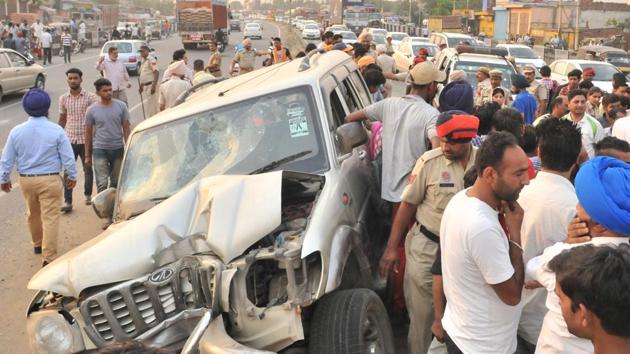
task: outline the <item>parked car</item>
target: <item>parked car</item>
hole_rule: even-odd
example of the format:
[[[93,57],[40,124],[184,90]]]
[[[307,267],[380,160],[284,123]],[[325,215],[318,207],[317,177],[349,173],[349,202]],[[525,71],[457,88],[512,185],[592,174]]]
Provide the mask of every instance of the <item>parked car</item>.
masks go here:
[[[11,49],[5,48],[0,48],[0,103],[4,95],[11,94],[35,87],[41,89],[45,89],[46,75],[43,67],[19,53]]]
[[[420,49],[425,48],[428,50],[429,54],[428,60],[432,60],[438,52],[438,48],[435,44],[423,41],[421,37],[405,37],[402,41],[392,56],[395,61],[396,67],[400,72],[408,71]]]
[[[516,65],[522,67],[528,65],[533,65],[538,71],[545,63],[529,46],[517,44],[499,44],[495,47],[500,48],[504,48],[508,51],[508,55],[515,58]]]
[[[382,44],[386,44],[386,40],[385,36],[379,35],[381,34],[377,34],[373,36],[373,38],[372,42],[377,45]]]
[[[336,24],[334,25],[330,26],[324,31],[348,31],[349,29],[343,24]]]
[[[403,32],[388,32],[387,36],[391,36],[392,38],[392,45],[394,49],[398,48],[398,47],[403,39],[409,37],[409,35],[407,33]]]
[[[251,22],[246,24],[243,33],[244,38],[253,38],[262,39],[263,32],[261,27],[259,23]]]
[[[95,196],[92,204],[99,217],[113,217],[114,224],[102,234],[58,258],[35,274],[27,287],[38,291],[27,309],[27,334],[37,353],[75,353],[121,341],[138,339],[147,345],[184,353],[256,353],[283,352],[340,353],[350,347],[361,353],[395,353],[387,311],[375,291],[384,287],[377,280],[378,266],[387,238],[375,166],[369,159],[368,132],[359,122],[345,123],[343,117],[370,104],[372,99],[354,61],[341,51],[330,51],[201,87],[183,95],[181,103],[136,126],[128,139],[117,189],[110,188]]]
[[[100,57],[108,56],[108,51],[110,47],[116,47],[118,50],[118,60],[122,60],[126,68],[131,75],[137,75],[139,72],[141,64],[141,57],[138,51],[141,46],[148,45],[145,41],[137,40],[115,40],[113,41],[109,41],[104,44],[101,50]]]
[[[358,41],[357,37],[355,33],[351,31],[335,31],[332,33],[337,34],[341,34],[343,43],[347,44],[351,44],[356,42]]]
[[[501,86],[508,89],[512,88],[511,75],[517,72],[516,68],[506,59],[507,51],[503,48],[484,48],[460,45],[453,48],[446,48],[438,53],[435,59],[435,63],[440,71],[445,71],[447,75],[454,70],[462,70],[466,72],[466,80],[475,88],[477,84],[476,74],[479,68],[483,67],[487,67],[492,70],[496,69],[502,71],[503,80]]]
[[[447,48],[454,48],[458,45],[462,44],[472,46],[476,46],[477,42],[470,36],[465,34],[459,33],[435,32],[430,34],[429,41],[435,44],[439,47],[441,44],[445,44]]]
[[[239,20],[238,20],[232,19],[234,20],[230,20],[230,30],[233,31],[241,31],[241,24]]]
[[[302,31],[302,38],[305,39],[312,39],[317,40],[321,38],[321,33],[319,25],[311,23],[307,23],[309,24],[305,24],[304,28]]]
[[[373,36],[378,34],[384,36],[386,36],[388,32],[387,31],[387,30],[380,28],[367,27],[363,29],[361,33],[369,33],[373,35]]]
[[[567,74],[574,69],[578,69],[582,71],[589,67],[594,69],[596,74],[592,81],[594,85],[604,91],[611,93],[613,89],[612,84],[612,78],[615,73],[621,72],[617,67],[609,63],[589,60],[569,59],[555,60],[550,66],[552,73],[550,78],[554,79],[563,84],[568,82]]]
[[[630,74],[630,62],[629,53],[621,49],[607,46],[585,46],[579,48],[576,59],[589,60],[593,60],[607,62],[618,67],[622,72],[628,75]]]

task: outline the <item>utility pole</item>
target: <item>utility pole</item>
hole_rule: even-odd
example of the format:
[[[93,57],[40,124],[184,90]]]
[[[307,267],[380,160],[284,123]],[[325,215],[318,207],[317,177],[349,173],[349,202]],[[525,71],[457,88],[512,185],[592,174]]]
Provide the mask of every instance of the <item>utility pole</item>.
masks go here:
[[[580,12],[580,0],[577,0],[576,15],[575,32],[574,49],[577,50],[579,46],[579,32]]]

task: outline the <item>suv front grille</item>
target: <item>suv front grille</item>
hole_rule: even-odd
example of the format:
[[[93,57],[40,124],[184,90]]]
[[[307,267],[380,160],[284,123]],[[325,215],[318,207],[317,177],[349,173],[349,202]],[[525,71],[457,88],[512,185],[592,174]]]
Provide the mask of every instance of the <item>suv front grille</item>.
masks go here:
[[[118,284],[88,297],[81,302],[80,309],[86,324],[86,332],[92,341],[98,346],[105,345],[115,340],[122,340],[134,338],[156,326],[168,318],[175,316],[185,310],[206,307],[214,309],[219,305],[215,299],[217,290],[215,286],[218,282],[216,278],[220,273],[215,270],[222,268],[220,264],[216,259],[209,262],[192,257],[186,257],[170,265],[161,268],[146,276]]]

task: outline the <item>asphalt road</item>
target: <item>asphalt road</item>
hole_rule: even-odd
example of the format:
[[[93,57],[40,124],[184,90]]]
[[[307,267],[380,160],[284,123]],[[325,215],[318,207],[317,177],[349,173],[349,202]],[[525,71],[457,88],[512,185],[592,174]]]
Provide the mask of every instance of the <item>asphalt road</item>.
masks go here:
[[[41,268],[41,258],[33,254],[25,218],[24,203],[15,172],[13,176],[14,190],[7,194],[0,191],[0,241],[3,245],[0,249],[0,293],[2,297],[0,307],[0,353],[29,353],[28,339],[25,332],[25,311],[28,303],[35,292],[26,289],[29,278]],[[61,216],[58,245],[60,255],[97,235],[101,232],[101,222],[95,215],[90,207],[83,204],[82,196],[83,173],[79,172],[78,188],[74,189],[74,211]],[[75,57],[72,64],[63,64],[62,57],[53,57],[53,64],[45,67],[47,75],[46,89],[51,96],[53,102],[50,111],[50,120],[58,121],[58,98],[68,90],[65,80],[65,70],[75,66],[84,72],[83,89],[94,90],[92,83],[99,77],[94,67],[100,51],[95,48]],[[4,147],[9,132],[11,128],[27,119],[21,105],[22,94],[5,96],[0,106],[0,146]],[[183,47],[177,35],[166,39],[149,43],[155,48],[161,73],[169,65],[173,51]],[[129,104],[132,126],[143,120],[136,76],[132,78],[132,88],[128,90]],[[280,30],[274,24],[264,24],[263,40],[254,40],[254,47],[263,50],[269,47],[269,38],[279,35]],[[233,32],[230,36],[230,45],[223,54],[223,73],[227,72],[228,64],[234,54],[234,46],[242,40],[242,32]],[[189,67],[196,58],[207,61],[209,54],[207,49],[188,50]],[[257,65],[262,65],[262,59],[258,58]],[[77,170],[81,171],[80,162]]]

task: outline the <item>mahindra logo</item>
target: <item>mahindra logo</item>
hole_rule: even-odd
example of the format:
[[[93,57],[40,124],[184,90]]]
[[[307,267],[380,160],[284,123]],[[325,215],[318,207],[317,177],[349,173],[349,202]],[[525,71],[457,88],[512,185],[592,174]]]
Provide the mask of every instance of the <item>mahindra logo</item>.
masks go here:
[[[149,279],[152,282],[156,283],[160,283],[165,281],[171,278],[174,272],[172,269],[168,268],[164,268],[152,273]]]

